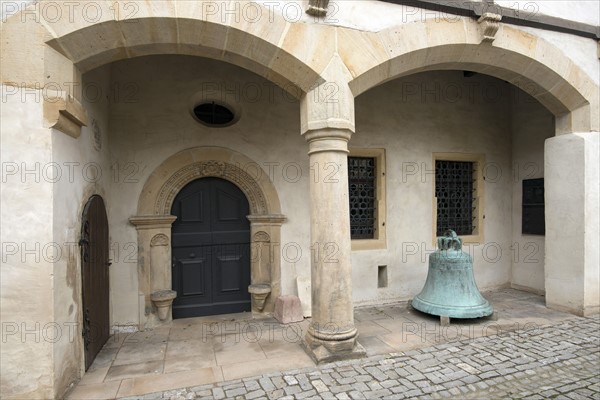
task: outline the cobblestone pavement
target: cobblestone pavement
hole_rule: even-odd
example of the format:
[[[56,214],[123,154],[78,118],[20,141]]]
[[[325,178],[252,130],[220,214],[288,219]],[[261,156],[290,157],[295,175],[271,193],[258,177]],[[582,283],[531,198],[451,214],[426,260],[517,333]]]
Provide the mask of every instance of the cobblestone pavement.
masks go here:
[[[415,350],[320,366],[189,388],[154,393],[129,399],[301,399],[309,398],[346,399],[462,398],[525,398],[600,399],[600,317],[573,318],[552,326],[540,327],[529,325],[520,330],[497,335],[442,344]]]

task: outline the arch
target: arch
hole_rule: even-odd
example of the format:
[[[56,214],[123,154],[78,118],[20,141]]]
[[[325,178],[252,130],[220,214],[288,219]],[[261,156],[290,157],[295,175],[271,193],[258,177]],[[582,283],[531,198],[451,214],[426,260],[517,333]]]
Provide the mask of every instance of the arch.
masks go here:
[[[361,40],[355,41],[365,46],[364,51],[349,47],[348,41],[341,41],[340,55],[354,76],[348,84],[355,96],[392,79],[424,71],[444,69],[467,70],[487,74],[509,82],[530,94],[551,111],[557,117],[557,133],[597,131],[599,123],[596,111],[599,103],[598,85],[573,62],[558,49],[546,41],[534,35],[503,24],[493,43],[482,43],[482,34],[476,21],[468,18],[462,18],[454,21],[429,20],[421,23],[406,24],[385,30],[376,34],[363,33]],[[368,60],[362,54],[370,54]]]
[[[94,18],[78,18],[68,20],[69,14],[79,16],[80,12],[62,4],[56,4],[63,9],[51,15],[59,14],[61,18],[46,21],[44,25],[49,32],[50,38],[45,42],[52,48],[71,60],[81,73],[118,60],[146,55],[167,54],[176,54],[202,56],[231,63],[251,71],[277,84],[298,98],[321,79],[315,70],[312,54],[293,53],[297,42],[290,33],[292,23],[276,12],[257,3],[222,3],[169,1],[155,2],[132,2],[125,4],[101,2],[95,5]],[[40,19],[46,18],[45,13],[38,10]]]
[[[140,196],[138,204],[138,215],[168,215],[175,197],[183,187],[194,180],[205,177],[216,177],[228,180],[240,188],[249,200],[251,215],[264,215],[279,214],[281,210],[279,198],[275,188],[268,176],[256,162],[237,152],[221,147],[197,147],[182,151],[168,158],[152,173],[146,182]]]

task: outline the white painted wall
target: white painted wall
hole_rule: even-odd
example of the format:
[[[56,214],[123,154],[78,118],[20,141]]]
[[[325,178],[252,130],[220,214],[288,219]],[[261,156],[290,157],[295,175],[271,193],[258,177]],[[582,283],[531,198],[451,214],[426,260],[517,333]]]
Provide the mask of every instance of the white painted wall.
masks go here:
[[[512,271],[511,282],[515,287],[528,289],[542,294],[545,289],[544,272],[545,236],[529,235],[522,235],[522,179],[544,178],[544,142],[546,138],[554,136],[554,116],[547,111],[541,104],[527,94],[513,86],[511,90],[512,106],[512,197],[512,242],[510,251],[512,258]]]
[[[536,1],[518,0],[495,0],[496,4],[519,11],[523,17],[529,18],[534,21],[538,15],[546,15],[568,20],[576,21],[598,26],[600,23],[600,3],[592,0],[575,1],[555,0],[541,0]]]
[[[43,127],[41,91],[2,86],[2,104],[0,108],[0,118],[2,122],[0,154],[2,163],[2,181],[0,193],[0,240],[2,244],[0,276],[0,316],[3,336],[0,348],[0,398],[48,398],[53,398],[53,375],[49,372],[53,370],[53,343],[45,338],[44,329],[54,321],[52,248],[53,236],[53,185],[44,178],[44,167],[52,161],[52,136],[50,130]]]

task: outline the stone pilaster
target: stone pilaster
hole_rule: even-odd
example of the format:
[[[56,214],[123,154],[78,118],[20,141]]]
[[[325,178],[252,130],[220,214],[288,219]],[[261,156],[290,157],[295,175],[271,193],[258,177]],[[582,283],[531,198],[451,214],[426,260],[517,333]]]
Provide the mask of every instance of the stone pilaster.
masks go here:
[[[352,294],[351,242],[350,233],[347,165],[348,143],[354,130],[354,99],[347,84],[349,73],[339,58],[335,56],[323,74],[326,81],[305,96],[301,102],[302,132],[309,145],[308,153],[310,158],[311,245],[312,322],[309,327],[303,343],[308,353],[317,363],[363,357],[366,351],[357,341],[358,333],[354,324]]]
[[[280,250],[281,234],[281,225],[285,222],[286,216],[279,214],[267,214],[263,215],[250,215],[248,218],[251,224],[251,286],[256,285],[269,285],[270,291],[263,304],[257,304],[257,297],[252,293],[254,289],[250,290],[252,297],[252,312],[256,316],[272,314],[274,310],[275,300],[281,295],[281,267],[279,254]]]
[[[160,323],[156,309],[153,305],[150,297],[153,292],[172,288],[171,275],[171,226],[177,217],[169,215],[149,215],[129,218],[131,223],[136,226],[138,233],[138,278],[140,298],[144,299],[140,307],[140,329],[151,327]],[[171,313],[166,320],[171,320]]]

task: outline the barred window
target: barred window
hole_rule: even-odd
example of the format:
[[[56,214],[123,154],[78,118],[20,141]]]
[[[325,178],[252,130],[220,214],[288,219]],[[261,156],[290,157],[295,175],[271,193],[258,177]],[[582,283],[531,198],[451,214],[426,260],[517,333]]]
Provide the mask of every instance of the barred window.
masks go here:
[[[371,239],[375,238],[376,223],[376,160],[374,157],[348,157],[349,194],[350,212],[350,230],[352,239]]]
[[[459,235],[474,235],[475,223],[477,216],[476,207],[475,178],[475,171],[476,163],[464,161],[435,160],[435,195],[437,199],[437,225],[436,232],[437,236],[442,236],[447,229],[452,229]]]

